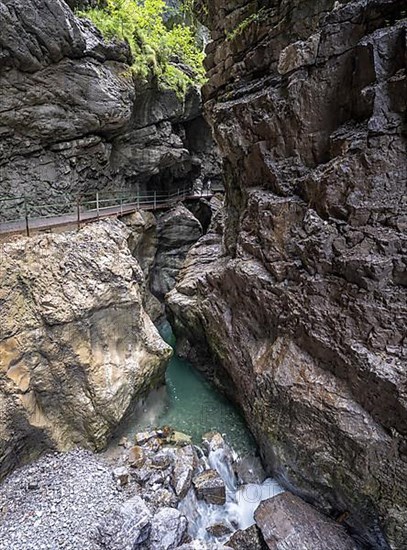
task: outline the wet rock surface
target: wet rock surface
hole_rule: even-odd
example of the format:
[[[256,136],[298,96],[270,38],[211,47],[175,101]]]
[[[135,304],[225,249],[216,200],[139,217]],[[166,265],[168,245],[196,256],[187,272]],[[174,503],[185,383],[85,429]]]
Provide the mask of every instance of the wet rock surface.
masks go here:
[[[178,455],[180,459],[175,465],[172,475],[172,485],[178,497],[183,498],[186,496],[191,486],[192,481],[192,477],[197,467],[197,457],[196,452],[192,446],[188,446],[178,450]]]
[[[222,154],[226,187],[224,230],[214,227],[190,250],[179,281],[167,297],[176,333],[188,336],[195,349],[184,346],[191,360],[199,358],[202,369],[239,402],[263,452],[264,462],[288,487],[292,486],[335,518],[346,512],[346,524],[363,547],[402,549],[406,539],[407,505],[405,492],[407,469],[404,440],[407,432],[405,329],[405,233],[406,145],[403,129],[406,108],[405,15],[399,1],[262,2],[257,15],[254,3],[218,1],[202,3],[202,17],[213,33],[206,62],[209,80],[204,90],[206,111]]]
[[[213,470],[208,470],[196,476],[193,480],[193,484],[199,500],[200,498],[211,504],[217,504],[221,505],[225,504],[226,498],[225,484],[217,472]]]
[[[227,542],[227,546],[236,550],[267,550],[268,546],[264,540],[258,527],[255,525],[243,530],[238,530]]]

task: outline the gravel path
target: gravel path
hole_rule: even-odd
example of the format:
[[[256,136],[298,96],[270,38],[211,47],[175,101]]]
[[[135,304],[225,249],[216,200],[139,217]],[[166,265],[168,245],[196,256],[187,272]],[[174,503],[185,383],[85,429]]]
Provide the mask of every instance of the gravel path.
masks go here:
[[[32,464],[22,467],[10,475],[0,486],[0,550],[100,550],[99,546],[92,541],[92,531],[102,517],[113,510],[127,498],[126,494],[117,487],[112,477],[111,467],[101,458],[87,451],[78,450],[63,454],[48,454]]]

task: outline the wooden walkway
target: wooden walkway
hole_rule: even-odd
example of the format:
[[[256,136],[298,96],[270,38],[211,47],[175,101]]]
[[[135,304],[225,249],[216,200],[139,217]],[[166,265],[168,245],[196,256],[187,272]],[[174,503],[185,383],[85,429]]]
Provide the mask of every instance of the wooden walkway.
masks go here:
[[[21,218],[16,220],[0,223],[0,236],[6,237],[23,233],[29,235],[32,233],[45,232],[45,231],[70,229],[74,227],[80,228],[81,225],[110,217],[119,217],[125,215],[130,214],[139,210],[164,210],[172,207],[178,202],[186,200],[194,201],[198,201],[203,198],[210,199],[215,193],[215,191],[198,194],[192,194],[191,189],[186,192],[177,192],[166,196],[158,195],[143,196],[129,202],[121,201],[121,205],[111,206],[99,206],[99,201],[90,201],[88,204],[93,204],[98,202],[98,207],[87,210],[80,207],[80,203],[78,203],[77,212],[51,216],[29,217]],[[117,198],[111,199],[117,201]],[[103,200],[100,201],[103,205]]]

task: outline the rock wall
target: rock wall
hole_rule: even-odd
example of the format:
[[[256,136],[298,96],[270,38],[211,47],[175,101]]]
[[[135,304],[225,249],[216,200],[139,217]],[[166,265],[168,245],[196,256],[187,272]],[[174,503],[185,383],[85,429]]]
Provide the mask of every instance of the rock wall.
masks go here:
[[[201,115],[201,99],[199,89],[192,87],[182,100],[171,90],[158,90],[155,84],[143,85],[134,78],[130,66],[132,59],[128,44],[115,42],[107,43],[89,21],[78,19],[64,0],[0,0],[0,196],[26,195],[41,205],[60,203],[59,207],[50,208],[42,207],[41,212],[64,210],[68,202],[79,193],[108,190],[166,190],[184,186],[201,174],[212,179],[219,178],[219,161],[209,128]],[[23,213],[21,201],[0,203],[1,218],[10,218]],[[39,215],[38,209],[32,208],[31,215]],[[78,2],[71,2],[72,9]]]
[[[190,356],[201,357],[207,371],[240,404],[261,447],[265,463],[281,482],[344,523],[365,548],[404,549],[407,538],[407,451],[406,304],[405,207],[407,167],[404,128],[406,108],[406,12],[397,0],[352,0],[345,2],[326,0],[198,1],[214,41],[207,48],[208,83],[204,90],[206,112],[223,157],[226,194],[224,233],[219,223],[190,250],[178,287],[169,294],[168,301],[177,331],[186,333],[194,347]]]
[[[161,338],[143,307],[146,296],[143,272],[128,248],[129,230],[119,221],[104,221],[89,226],[76,233],[40,236],[30,239],[24,238],[1,246],[0,283],[0,477],[20,462],[33,457],[44,448],[68,449],[77,445],[98,450],[102,448],[134,399],[162,381],[166,364],[172,350]]]
[[[180,270],[183,264],[187,254],[192,245],[202,236],[203,230],[200,221],[181,203],[174,208],[157,216],[158,246],[151,281],[151,289],[154,295],[158,297],[162,300],[167,293],[174,287]]]

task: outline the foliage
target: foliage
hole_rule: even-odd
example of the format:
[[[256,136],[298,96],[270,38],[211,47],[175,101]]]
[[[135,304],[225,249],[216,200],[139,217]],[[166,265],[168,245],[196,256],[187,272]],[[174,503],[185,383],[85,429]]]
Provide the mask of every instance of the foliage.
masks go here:
[[[167,8],[164,0],[106,0],[105,6],[78,12],[79,16],[88,18],[97,26],[107,40],[118,39],[127,41],[131,49],[134,60],[133,69],[136,75],[146,81],[155,79],[164,87],[169,87],[176,90],[180,95],[184,95],[189,85],[193,83],[202,83],[204,78],[204,71],[203,64],[204,54],[198,46],[195,37],[195,30],[190,24],[173,24],[170,29],[165,23],[164,18]],[[177,66],[177,61],[188,66],[192,70],[192,74],[187,74]],[[183,7],[186,14],[190,8],[190,0],[185,0]]]
[[[255,12],[241,22],[232,32],[227,35],[227,40],[232,41],[245,31],[252,23],[258,23],[265,18],[265,9],[261,8],[260,10]]]

